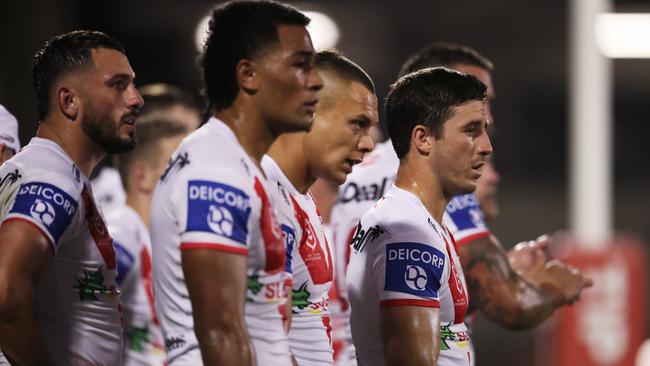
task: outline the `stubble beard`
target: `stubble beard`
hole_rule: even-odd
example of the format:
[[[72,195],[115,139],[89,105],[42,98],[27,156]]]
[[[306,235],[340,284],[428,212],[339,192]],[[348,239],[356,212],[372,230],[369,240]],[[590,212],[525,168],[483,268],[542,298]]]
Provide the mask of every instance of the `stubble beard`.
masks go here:
[[[119,125],[116,125],[109,115],[97,112],[92,106],[88,106],[82,120],[81,126],[84,133],[108,154],[119,154],[127,152],[133,149],[136,143],[134,136],[131,133],[128,138],[124,138],[120,137],[118,131]]]

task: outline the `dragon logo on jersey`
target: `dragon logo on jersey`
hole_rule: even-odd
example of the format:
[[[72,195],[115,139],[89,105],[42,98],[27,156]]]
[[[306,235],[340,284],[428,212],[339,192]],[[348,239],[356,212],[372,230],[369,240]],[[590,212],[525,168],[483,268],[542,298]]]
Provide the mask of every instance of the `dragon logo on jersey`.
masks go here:
[[[259,276],[258,274],[254,274],[247,277],[247,289],[251,291],[254,295],[256,295],[261,291],[264,286],[259,280]]]
[[[148,323],[143,327],[125,327],[124,331],[125,341],[129,349],[136,352],[143,353],[147,350],[146,345],[151,342],[151,337]]]
[[[450,350],[450,346],[448,342],[452,342],[456,343],[460,347],[466,347],[469,340],[470,339],[469,332],[464,331],[458,332],[454,332],[451,328],[452,322],[445,325],[441,325],[440,330],[440,350]]]
[[[233,218],[231,214],[228,210],[223,207],[218,207],[214,205],[210,205],[207,220],[208,225],[212,231],[218,234],[226,236],[232,236],[233,226]]]
[[[97,295],[104,294],[111,296],[119,296],[119,291],[114,286],[108,287],[104,284],[104,278],[101,266],[94,272],[84,271],[84,278],[76,277],[77,284],[72,287],[79,289],[79,293],[80,301],[98,301]]]
[[[300,286],[298,290],[292,290],[292,306],[302,310],[303,309],[310,306],[311,302],[309,301],[310,293],[307,289],[308,284],[305,282]]]
[[[404,280],[408,287],[415,291],[421,291],[425,290],[428,280],[427,275],[425,271],[422,267],[415,265],[407,265],[404,275]]]
[[[56,213],[53,206],[48,202],[44,201],[40,199],[36,199],[30,208],[30,215],[34,218],[44,223],[48,227],[52,225],[56,216]]]

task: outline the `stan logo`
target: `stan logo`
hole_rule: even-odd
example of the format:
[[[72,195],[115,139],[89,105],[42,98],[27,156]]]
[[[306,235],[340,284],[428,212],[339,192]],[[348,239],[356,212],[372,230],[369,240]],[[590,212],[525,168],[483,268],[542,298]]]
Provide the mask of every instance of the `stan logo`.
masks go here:
[[[228,210],[223,207],[218,207],[214,205],[210,205],[207,221],[208,225],[214,232],[218,234],[227,236],[231,236],[233,231],[233,218],[231,214]]]
[[[413,290],[418,291],[424,291],[428,280],[427,275],[424,269],[419,266],[415,265],[407,265],[406,270],[404,275],[404,279],[407,286]]]
[[[56,213],[53,206],[48,202],[44,201],[40,199],[36,199],[30,208],[30,215],[34,218],[44,223],[48,227],[52,225],[56,216]]]

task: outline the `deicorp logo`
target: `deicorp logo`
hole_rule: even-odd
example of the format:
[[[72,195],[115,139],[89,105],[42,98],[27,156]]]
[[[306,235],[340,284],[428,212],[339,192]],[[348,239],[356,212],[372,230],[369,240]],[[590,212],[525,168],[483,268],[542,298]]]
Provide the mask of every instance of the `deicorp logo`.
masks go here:
[[[37,182],[23,183],[19,189],[13,206],[9,213],[19,213],[30,217],[43,224],[56,243],[69,224],[76,211],[78,204],[69,194],[57,187],[47,183]]]
[[[445,257],[444,253],[431,246],[419,243],[394,243],[386,245],[386,257],[385,290],[402,292],[424,297],[437,297],[437,292],[440,286],[440,279],[444,270]]]
[[[247,225],[251,210],[249,196],[242,191],[229,185],[208,181],[191,180],[188,184],[188,202],[187,231],[199,231],[215,233],[246,244],[248,232]]]
[[[56,216],[56,213],[53,206],[48,202],[37,198],[30,208],[30,213],[32,217],[41,221],[47,226],[49,226],[53,223]]]
[[[407,286],[413,290],[418,291],[424,291],[426,287],[428,281],[428,277],[425,271],[422,267],[415,265],[407,265],[406,270],[404,275],[404,279]]]

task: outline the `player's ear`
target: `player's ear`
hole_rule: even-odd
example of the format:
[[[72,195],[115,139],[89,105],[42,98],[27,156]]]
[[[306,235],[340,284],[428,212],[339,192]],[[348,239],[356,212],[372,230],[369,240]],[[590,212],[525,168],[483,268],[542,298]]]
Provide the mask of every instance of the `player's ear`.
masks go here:
[[[435,137],[428,127],[423,125],[417,124],[413,129],[411,133],[411,143],[419,154],[427,156],[430,154],[433,147],[433,141]]]
[[[257,65],[252,61],[246,59],[242,59],[236,66],[236,73],[237,81],[240,87],[245,93],[250,94],[254,94],[258,90],[259,86],[259,75],[257,72],[256,67]]]
[[[78,98],[75,93],[72,89],[65,86],[60,86],[56,91],[56,98],[55,102],[57,107],[65,117],[73,121],[77,118],[79,111],[79,107],[80,107]]]

